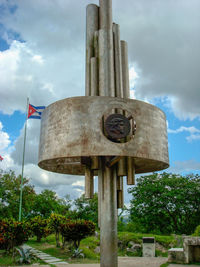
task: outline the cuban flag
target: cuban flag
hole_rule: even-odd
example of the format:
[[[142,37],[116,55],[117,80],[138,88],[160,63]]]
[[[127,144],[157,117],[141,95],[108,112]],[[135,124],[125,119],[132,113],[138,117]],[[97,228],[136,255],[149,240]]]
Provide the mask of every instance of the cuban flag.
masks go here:
[[[0,154],[0,161],[3,161],[3,158]]]
[[[46,106],[36,106],[38,107],[31,105],[33,104],[29,104],[28,115],[28,119],[41,119],[42,112],[44,111],[45,107]]]

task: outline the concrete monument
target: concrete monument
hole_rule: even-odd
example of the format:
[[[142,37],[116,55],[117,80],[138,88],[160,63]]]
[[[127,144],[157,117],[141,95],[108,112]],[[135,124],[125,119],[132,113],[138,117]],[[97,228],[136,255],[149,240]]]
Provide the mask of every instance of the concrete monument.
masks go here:
[[[119,25],[112,22],[112,0],[100,0],[99,6],[93,4],[87,5],[86,42],[86,85],[85,96],[76,97],[63,99],[48,106],[43,113],[41,124],[41,129],[39,155],[39,167],[49,171],[66,174],[85,175],[85,196],[91,199],[93,195],[93,176],[98,175],[99,222],[100,232],[101,267],[117,267],[117,208],[123,207],[123,177],[127,177],[127,185],[135,185],[135,173],[143,173],[161,170],[169,167],[168,152],[168,147],[165,115],[161,110],[154,106],[141,101],[130,99],[128,56],[127,43],[120,40],[120,34]]]

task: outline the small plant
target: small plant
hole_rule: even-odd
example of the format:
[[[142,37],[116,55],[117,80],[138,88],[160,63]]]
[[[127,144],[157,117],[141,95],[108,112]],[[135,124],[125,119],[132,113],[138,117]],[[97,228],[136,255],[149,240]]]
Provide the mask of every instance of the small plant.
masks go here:
[[[19,254],[20,258],[16,260],[17,263],[22,264],[29,264],[32,262],[30,261],[36,258],[31,251],[31,248],[18,247],[20,248],[16,248],[17,253]]]
[[[72,253],[72,258],[84,258],[84,254],[82,253],[82,249],[76,248],[78,249],[74,249]]]

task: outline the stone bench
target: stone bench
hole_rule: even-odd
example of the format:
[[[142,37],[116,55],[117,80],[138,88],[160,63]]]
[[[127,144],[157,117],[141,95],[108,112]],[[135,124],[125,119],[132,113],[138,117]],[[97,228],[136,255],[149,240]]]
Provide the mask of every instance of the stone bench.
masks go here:
[[[168,250],[168,262],[179,263],[184,263],[184,261],[185,261],[183,248],[172,248]]]
[[[168,262],[181,263],[190,263],[194,262],[195,263],[200,262],[200,237],[195,237],[187,236],[183,238],[183,248],[172,248],[169,250],[168,251]]]

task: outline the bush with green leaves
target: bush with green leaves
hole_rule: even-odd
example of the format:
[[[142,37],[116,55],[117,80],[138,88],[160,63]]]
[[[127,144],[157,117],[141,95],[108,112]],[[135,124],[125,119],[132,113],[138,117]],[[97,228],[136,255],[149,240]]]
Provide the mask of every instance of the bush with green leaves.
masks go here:
[[[200,236],[200,225],[198,225],[195,230],[193,234],[193,236]]]
[[[62,235],[64,238],[64,244],[67,240],[67,242],[73,242],[73,244],[75,249],[79,248],[80,242],[83,239],[94,234],[95,232],[95,225],[93,222],[84,220],[78,220],[74,221],[68,221],[60,226],[60,230]]]
[[[60,228],[61,224],[63,224],[68,221],[67,220],[66,217],[59,214],[52,213],[49,219],[49,226],[52,231],[53,232],[55,233],[56,241],[56,246],[59,247],[60,247],[60,239],[59,241]]]
[[[30,235],[31,234],[28,226],[25,222],[21,222],[15,221],[12,219],[6,219],[0,221],[0,249],[4,249],[8,251],[8,252],[13,251],[13,249],[14,247],[22,244],[28,240],[28,238]]]
[[[32,218],[29,223],[30,229],[32,233],[32,236],[36,236],[37,238],[37,242],[40,242],[43,237],[46,237],[51,234],[52,231],[50,230],[49,225],[49,220],[47,219],[45,219],[40,216],[35,216],[37,217]]]

